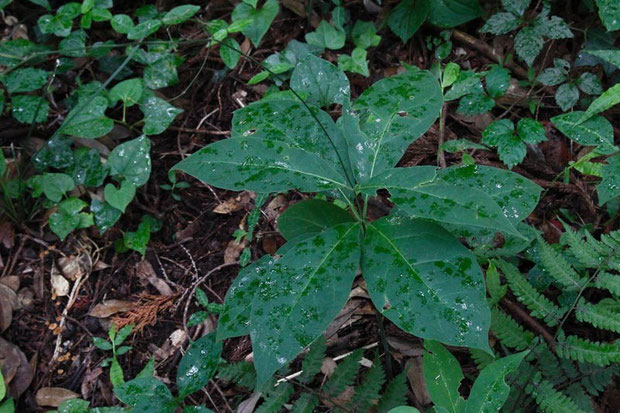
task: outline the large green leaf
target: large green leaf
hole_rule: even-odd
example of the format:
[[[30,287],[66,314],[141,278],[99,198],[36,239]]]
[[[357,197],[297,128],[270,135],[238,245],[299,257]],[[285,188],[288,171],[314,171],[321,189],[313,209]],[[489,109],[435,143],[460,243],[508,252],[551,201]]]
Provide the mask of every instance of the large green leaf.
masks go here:
[[[610,153],[617,150],[614,146],[613,126],[607,119],[601,116],[594,116],[582,122],[585,112],[579,111],[558,115],[550,119],[556,128],[570,139],[583,146],[597,146],[597,150],[601,153]]]
[[[179,114],[184,111],[170,104],[166,101],[156,96],[152,96],[143,100],[140,104],[140,109],[144,115],[144,120],[143,133],[147,135],[156,135],[165,131]]]
[[[360,122],[360,128],[367,136],[366,142],[360,143],[351,150],[350,156],[361,181],[378,174],[395,165],[402,156],[408,145],[423,134],[437,119],[442,103],[442,92],[437,80],[427,71],[409,70],[402,74],[381,80],[370,87],[355,101],[353,108]]]
[[[429,219],[445,224],[460,225],[481,229],[491,229],[521,236],[497,202],[485,191],[485,187],[477,188],[472,184],[469,188],[436,178],[437,173],[435,167],[425,166],[409,168],[395,168],[372,179],[361,186],[360,191],[373,196],[376,190],[386,188],[390,193],[390,199],[400,210],[413,217]]]
[[[70,111],[59,130],[60,133],[82,138],[97,138],[106,134],[112,130],[114,126],[113,120],[105,116],[105,111],[108,105],[108,100],[102,96],[96,96],[92,98],[85,97]]]
[[[177,374],[177,385],[180,399],[188,395],[197,391],[204,387],[213,376],[217,370],[222,350],[222,343],[216,342],[215,333],[213,332],[202,337],[192,343],[179,363]]]
[[[262,6],[261,8],[256,8],[244,2],[240,2],[234,9],[232,13],[232,21],[235,22],[243,20],[250,19],[251,23],[242,30],[242,33],[248,37],[256,47],[259,45],[261,40],[268,30],[271,24],[277,15],[279,10],[278,2],[275,0],[267,0]]]
[[[492,413],[499,412],[506,400],[510,391],[510,387],[505,380],[506,376],[516,371],[523,359],[528,354],[528,350],[520,353],[514,354],[500,359],[492,363],[483,369],[474,383],[465,407],[465,413]]]
[[[620,50],[608,49],[606,50],[586,50],[587,54],[592,55],[604,60],[620,69]]]
[[[283,236],[288,240],[300,239],[302,237],[317,234],[328,228],[342,223],[354,221],[353,217],[346,211],[332,203],[318,199],[309,199],[297,203],[285,210],[278,218],[278,228]]]
[[[133,407],[130,411],[137,412],[162,413],[168,413],[175,410],[178,403],[175,399],[166,385],[153,377],[135,378],[114,388],[115,395],[124,403]]]
[[[477,0],[429,0],[430,4],[430,10],[428,20],[431,23],[439,27],[448,28],[454,27],[467,22],[476,18],[482,14],[482,10]]]
[[[151,171],[150,142],[148,138],[143,135],[137,138],[119,145],[115,147],[109,155],[107,164],[110,168],[110,175],[120,178],[123,178],[132,183],[137,187],[144,185],[149,179]]]
[[[12,115],[15,119],[22,123],[26,124],[39,123],[43,122],[47,119],[49,110],[49,104],[47,100],[42,97],[30,95],[16,95],[11,97]]]
[[[474,256],[453,236],[436,224],[408,217],[390,216],[368,224],[363,243],[362,272],[375,307],[399,327],[416,336],[438,340],[447,344],[489,350],[488,333],[490,317],[482,274]]]
[[[316,155],[297,148],[284,142],[268,139],[250,137],[246,138],[231,138],[216,142],[204,148],[177,164],[174,168],[181,170],[203,181],[224,189],[236,190],[247,189],[263,193],[283,191],[294,188],[302,191],[313,192],[347,187],[345,178],[333,169],[333,165]]]
[[[583,115],[581,120],[584,121],[614,106],[620,102],[620,83],[618,83],[608,89],[604,92],[592,102]]]
[[[402,0],[398,5],[391,10],[388,19],[388,25],[393,32],[405,43],[410,39],[424,22],[426,19],[430,9],[428,0]]]
[[[281,141],[299,149],[316,154],[333,165],[334,169],[342,172],[343,168],[341,161],[347,166],[349,162],[347,153],[348,149],[347,143],[341,132],[327,113],[313,106],[306,106],[297,100],[281,99],[276,100],[264,100],[251,104],[244,108],[235,111],[233,118],[231,138],[241,138],[250,136],[254,138]]]
[[[321,106],[328,106],[333,103],[342,103],[345,99],[349,99],[350,93],[350,86],[349,81],[345,74],[338,68],[329,62],[309,53],[297,66],[294,70],[291,76],[290,85],[292,89],[299,93],[306,93],[308,102]]]
[[[342,308],[347,300],[360,258],[360,228],[358,224],[340,224],[314,236],[297,242],[279,259],[274,259],[274,263],[261,278],[257,293],[254,297],[250,321],[250,332],[259,387],[279,369],[284,366],[315,340],[325,329]]]
[[[599,9],[599,15],[606,29],[610,31],[620,30],[620,3],[616,0],[596,0],[597,5]]]
[[[597,192],[599,200],[599,205],[603,205],[610,200],[620,196],[620,155],[616,155],[607,159],[607,163],[602,168],[602,179],[597,188]]]
[[[32,68],[24,68],[22,69],[18,69],[1,78],[2,83],[4,84],[9,94],[13,94],[19,92],[30,92],[41,88],[46,84],[50,73],[42,69]]]
[[[423,357],[423,373],[429,394],[436,408],[440,407],[451,413],[460,413],[465,405],[465,400],[459,395],[459,387],[464,377],[458,361],[443,345],[438,342],[429,340],[425,340],[424,345],[426,350]]]

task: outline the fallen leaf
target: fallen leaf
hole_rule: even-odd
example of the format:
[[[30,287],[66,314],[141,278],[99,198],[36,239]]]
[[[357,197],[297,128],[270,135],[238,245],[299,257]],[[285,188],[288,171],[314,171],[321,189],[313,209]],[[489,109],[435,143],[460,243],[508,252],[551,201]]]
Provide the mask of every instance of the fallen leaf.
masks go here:
[[[170,286],[163,280],[156,275],[155,271],[149,261],[144,259],[138,263],[136,267],[136,275],[140,278],[146,279],[150,284],[158,290],[161,295],[166,296],[170,296],[174,294],[174,293]]]
[[[12,314],[15,309],[17,309],[19,304],[17,296],[13,290],[4,284],[0,284],[0,332],[4,331],[11,325],[12,319]]]
[[[15,237],[14,229],[10,222],[4,222],[0,223],[0,243],[7,249],[13,248],[14,243],[14,235]]]
[[[233,240],[228,243],[227,247],[224,253],[224,263],[227,264],[237,261],[241,253],[246,246],[248,242],[244,239],[240,242]]]
[[[70,399],[79,398],[79,394],[69,390],[63,388],[57,387],[45,387],[38,390],[35,397],[36,402],[38,406],[58,407],[65,401]]]
[[[337,367],[337,363],[332,359],[334,358],[326,357],[323,361],[321,368],[321,371],[325,376],[330,377],[333,373]]]
[[[263,208],[263,212],[270,222],[274,222],[289,204],[288,199],[284,195],[280,194],[275,197]]]
[[[51,281],[52,289],[53,294],[57,297],[61,297],[69,295],[70,285],[66,278],[61,275],[56,266],[52,264],[50,277]]]
[[[0,337],[0,368],[8,390],[8,394],[15,399],[19,398],[24,391],[30,386],[33,378],[33,370],[26,357],[22,351],[15,345],[7,341]]]
[[[82,277],[83,271],[77,256],[72,255],[63,257],[62,257],[56,261],[63,275],[67,278],[72,281]]]
[[[90,316],[98,318],[106,318],[117,313],[125,312],[130,310],[135,307],[135,303],[131,301],[122,300],[114,299],[110,299],[96,305],[89,313]]]
[[[221,203],[213,210],[214,213],[221,214],[228,214],[244,209],[248,209],[252,201],[256,195],[254,192],[248,191],[243,191],[234,197],[232,197]]]
[[[240,403],[237,408],[236,413],[254,413],[256,405],[263,395],[259,392],[255,392],[250,395],[250,397]]]
[[[427,389],[423,373],[422,357],[413,357],[406,362],[405,369],[408,380],[416,399],[421,405],[425,406],[431,403],[431,399]]]
[[[87,400],[89,399],[95,389],[96,384],[99,377],[103,374],[103,370],[100,366],[92,370],[89,370],[85,373],[82,381],[80,390],[82,397]]]
[[[7,276],[0,278],[0,284],[6,285],[8,287],[15,292],[17,292],[19,288],[20,284],[20,279],[18,276],[12,275],[14,276]]]

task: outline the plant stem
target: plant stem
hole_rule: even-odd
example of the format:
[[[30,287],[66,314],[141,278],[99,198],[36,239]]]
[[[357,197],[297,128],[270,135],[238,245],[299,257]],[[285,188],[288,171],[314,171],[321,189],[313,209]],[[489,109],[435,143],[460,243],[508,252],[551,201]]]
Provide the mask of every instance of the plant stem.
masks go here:
[[[380,340],[385,352],[386,375],[390,381],[393,378],[394,374],[392,366],[392,361],[391,352],[387,341],[383,319],[383,315],[381,313],[377,313],[377,321],[379,329]]]

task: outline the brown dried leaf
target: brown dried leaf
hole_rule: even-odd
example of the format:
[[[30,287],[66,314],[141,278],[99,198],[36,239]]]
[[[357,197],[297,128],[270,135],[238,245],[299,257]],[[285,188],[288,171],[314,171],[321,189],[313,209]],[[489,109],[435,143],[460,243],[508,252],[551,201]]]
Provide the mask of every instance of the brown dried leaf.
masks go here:
[[[337,363],[332,359],[334,358],[326,357],[323,361],[321,368],[321,372],[327,377],[331,377],[337,366]]]
[[[0,243],[7,249],[13,248],[14,243],[14,239],[15,235],[13,225],[7,221],[0,223]]]
[[[80,390],[82,397],[87,400],[89,399],[95,389],[98,377],[103,373],[103,370],[100,366],[92,370],[87,370],[82,381]]]
[[[12,314],[15,309],[19,307],[17,296],[14,291],[10,288],[3,284],[0,284],[0,332],[2,332],[8,328],[11,324],[12,320]]]
[[[106,318],[118,313],[129,311],[134,308],[135,304],[134,302],[130,301],[114,299],[110,299],[98,304],[90,311],[89,315],[93,317],[100,318]]]
[[[20,284],[20,279],[18,276],[12,275],[14,276],[7,276],[0,278],[0,284],[2,284],[8,287],[14,291],[15,292],[17,292],[19,288]]]
[[[36,402],[38,406],[58,407],[65,401],[70,399],[79,398],[80,395],[72,391],[63,388],[57,387],[45,387],[38,390],[35,397]]]
[[[162,296],[170,296],[174,294],[174,293],[170,286],[163,280],[157,276],[150,262],[144,259],[137,264],[136,269],[136,274],[139,278],[146,279],[151,285],[157,289]]]
[[[284,195],[280,194],[274,198],[263,208],[263,212],[270,222],[275,221],[288,205],[289,203],[287,198]]]
[[[52,288],[53,294],[57,297],[61,297],[69,295],[70,286],[69,282],[61,275],[56,266],[57,265],[52,265],[51,270],[50,277]]]
[[[224,263],[227,264],[237,261],[241,253],[246,246],[248,242],[244,239],[240,243],[232,239],[228,244],[224,254]]]
[[[79,278],[81,278],[84,272],[80,264],[80,261],[78,257],[74,255],[59,258],[57,261],[58,266],[65,277],[72,281],[74,281]]]
[[[0,369],[8,389],[8,394],[12,397],[16,399],[29,387],[33,377],[33,370],[23,352],[16,346],[0,337]]]
[[[221,203],[213,210],[214,213],[221,214],[228,214],[244,209],[248,209],[252,201],[255,197],[255,193],[248,191],[244,191],[234,197],[232,197]]]
[[[406,374],[412,390],[418,402],[424,406],[430,404],[431,400],[430,396],[428,392],[423,374],[423,361],[422,357],[413,357],[406,362],[405,367]]]

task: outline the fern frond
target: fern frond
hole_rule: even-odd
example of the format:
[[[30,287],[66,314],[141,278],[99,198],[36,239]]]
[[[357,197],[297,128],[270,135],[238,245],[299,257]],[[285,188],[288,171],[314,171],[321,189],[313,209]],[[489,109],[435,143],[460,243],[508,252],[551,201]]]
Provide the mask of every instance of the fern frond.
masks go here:
[[[620,313],[617,309],[618,302],[614,300],[612,304],[605,300],[598,304],[594,304],[589,302],[583,298],[580,298],[575,309],[575,315],[578,321],[589,323],[598,328],[604,329],[620,333]]]
[[[587,363],[578,364],[581,375],[580,381],[587,391],[589,393],[594,396],[598,396],[598,394],[602,392],[612,383],[614,376],[620,372],[619,366],[615,365],[604,367],[602,367]]]
[[[605,289],[617,296],[620,296],[620,275],[616,275],[605,271],[601,271],[598,275],[595,281],[595,286],[601,289]]]
[[[256,374],[254,366],[252,363],[242,361],[242,362],[224,364],[219,367],[217,378],[234,383],[239,386],[247,388],[253,391],[256,384]]]
[[[369,411],[371,406],[379,399],[381,389],[385,383],[386,377],[379,357],[375,356],[372,367],[367,372],[361,385],[357,386],[352,400],[351,405],[353,411],[365,412]]]
[[[543,411],[553,413],[564,413],[568,412],[575,413],[586,413],[578,407],[575,402],[563,393],[556,390],[550,382],[542,378],[541,374],[537,373],[531,383],[526,387],[525,391],[532,396]]]
[[[543,267],[552,278],[559,284],[568,290],[576,291],[580,290],[587,280],[580,276],[561,254],[557,252],[541,238],[539,238],[538,243],[541,263]]]
[[[342,393],[347,387],[352,385],[360,367],[360,361],[363,353],[361,349],[357,349],[352,354],[347,357],[338,365],[330,378],[323,387],[323,390],[328,397],[334,397]]]
[[[312,413],[317,406],[319,405],[319,401],[316,395],[309,393],[303,393],[297,400],[292,407],[291,413]]]
[[[284,382],[268,392],[268,393],[265,397],[264,401],[255,411],[255,413],[278,413],[289,399],[293,393],[294,389],[292,385],[288,383]]]
[[[565,230],[564,234],[562,236],[563,243],[569,247],[569,253],[575,257],[581,264],[584,268],[597,268],[601,263],[604,258],[599,252],[597,248],[593,248],[593,243],[584,241],[583,236],[576,231],[575,231],[567,224],[563,222]],[[598,241],[595,240],[597,245]]]
[[[593,405],[592,400],[585,390],[583,386],[579,383],[573,383],[567,387],[564,391],[565,394],[570,395],[571,400],[576,404],[579,408],[588,413],[596,413]]]
[[[491,329],[503,344],[518,351],[524,350],[529,347],[535,335],[532,332],[524,330],[515,320],[496,307],[492,307],[491,310]]]
[[[531,285],[514,265],[502,260],[493,260],[496,266],[501,269],[504,274],[510,288],[519,301],[525,305],[530,311],[532,316],[542,319],[551,327],[558,324],[564,311],[540,293]]]
[[[557,354],[562,358],[571,359],[580,362],[587,362],[595,364],[599,366],[606,366],[610,364],[620,362],[620,346],[617,342],[604,342],[592,341],[572,335],[558,338],[558,344],[556,347]]]
[[[469,350],[472,358],[477,366],[478,370],[482,370],[483,369],[490,364],[496,359],[486,352],[478,349],[470,349]]]
[[[609,248],[609,253],[608,251],[609,258],[606,265],[602,268],[611,270],[620,271],[620,230],[616,230],[608,234],[601,235],[601,244],[603,244]]]
[[[406,404],[406,398],[407,386],[405,373],[403,372],[392,379],[388,384],[376,407],[376,413],[386,413],[390,410],[396,407],[401,406]]]
[[[302,373],[299,379],[301,383],[306,383],[312,380],[315,375],[319,373],[325,356],[325,352],[327,347],[325,338],[322,334],[318,339],[313,342],[304,358],[302,362]]]

